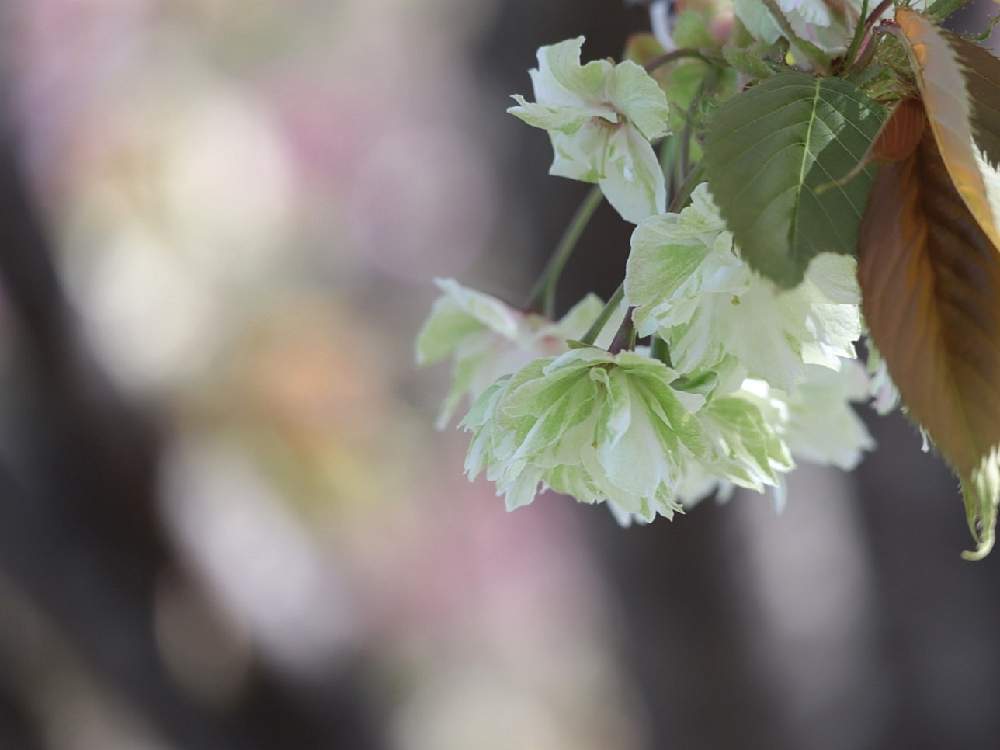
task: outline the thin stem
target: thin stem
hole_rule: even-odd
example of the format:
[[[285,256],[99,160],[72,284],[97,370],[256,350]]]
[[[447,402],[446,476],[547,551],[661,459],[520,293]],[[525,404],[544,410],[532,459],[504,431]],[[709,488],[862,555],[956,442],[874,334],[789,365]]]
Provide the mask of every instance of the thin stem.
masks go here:
[[[588,345],[593,345],[602,330],[621,303],[624,297],[624,282],[622,282],[610,298],[593,324],[580,341]]]
[[[852,40],[844,56],[844,68],[847,69],[855,60],[862,41],[867,31],[867,17],[869,0],[863,0],[860,13]]]
[[[679,181],[676,180],[675,169],[676,157],[676,135],[671,133],[665,137],[659,147],[658,160],[665,177],[668,197],[674,195],[675,190],[679,187]]]
[[[690,175],[690,152],[691,140],[694,135],[694,122],[695,114],[706,94],[715,87],[717,75],[711,70],[706,78],[698,88],[685,114],[685,123],[680,136],[679,149],[675,160],[676,182],[679,191],[685,184],[687,179]]]
[[[698,162],[691,170],[673,198],[668,209],[668,213],[677,213],[685,206],[691,194],[703,177],[704,168],[702,162]]]
[[[708,64],[715,64],[713,60],[701,51],[693,48],[680,48],[659,56],[655,58],[644,66],[646,71],[651,74],[661,67],[682,58],[694,58],[699,59]]]
[[[888,9],[893,4],[894,0],[883,0],[879,4],[867,17],[865,23],[866,32],[873,28],[882,16]]]
[[[674,162],[674,176],[673,174],[674,183],[679,191],[689,170],[689,162],[691,131],[690,124],[691,123],[687,122],[681,132],[677,145],[676,156]]]
[[[792,28],[790,23],[775,0],[762,0],[787,40],[801,51],[815,66],[819,70],[824,73],[829,71],[830,63],[830,57],[818,47],[810,42],[799,37]]]
[[[874,53],[874,46],[873,29],[881,17],[892,4],[894,0],[883,0],[866,18],[864,14],[867,4],[867,0],[862,12],[863,24],[858,24],[861,31],[858,47],[863,49],[860,55],[856,60],[853,56],[845,56],[845,63],[844,67],[848,75],[865,68],[871,60]],[[856,48],[853,53],[858,53]]]
[[[860,71],[864,70],[871,62],[875,55],[878,44],[877,33],[876,31],[869,39],[868,43],[864,47],[857,60],[846,70],[845,75],[849,77]]]
[[[543,311],[546,316],[552,318],[555,312],[556,289],[563,269],[574,251],[579,239],[597,208],[603,200],[603,195],[599,186],[594,185],[587,194],[567,226],[545,268],[529,294],[525,307],[529,308],[539,297],[543,295]]]

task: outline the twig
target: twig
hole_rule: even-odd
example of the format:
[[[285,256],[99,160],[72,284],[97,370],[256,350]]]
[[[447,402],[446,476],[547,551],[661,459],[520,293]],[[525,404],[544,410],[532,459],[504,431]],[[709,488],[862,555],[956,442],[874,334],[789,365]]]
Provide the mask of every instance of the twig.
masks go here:
[[[550,318],[555,316],[555,298],[558,281],[565,266],[574,251],[579,239],[597,208],[603,200],[603,193],[598,185],[594,185],[587,194],[564,231],[557,246],[531,291],[524,306],[529,309],[541,294],[543,298],[543,313]]]
[[[699,59],[708,64],[716,64],[711,58],[700,50],[692,48],[680,48],[659,56],[648,63],[644,67],[647,72],[652,73],[661,67],[677,60],[685,58],[692,58]]]
[[[590,328],[580,341],[585,344],[593,345],[599,335],[624,298],[624,282],[622,282],[605,305],[598,317]]]

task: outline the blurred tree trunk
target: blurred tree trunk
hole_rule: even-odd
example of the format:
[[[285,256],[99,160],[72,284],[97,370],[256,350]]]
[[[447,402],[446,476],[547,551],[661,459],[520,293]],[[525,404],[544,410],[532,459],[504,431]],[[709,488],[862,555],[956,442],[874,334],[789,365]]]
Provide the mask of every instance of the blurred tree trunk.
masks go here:
[[[159,519],[157,467],[162,437],[155,415],[137,408],[118,393],[91,356],[57,276],[48,239],[19,160],[20,149],[9,95],[0,101],[8,107],[0,113],[0,284],[3,308],[15,342],[12,366],[6,376],[5,413],[0,414],[0,567],[53,622],[94,671],[133,710],[175,746],[191,750],[377,748],[384,746],[357,679],[349,669],[308,686],[296,685],[261,662],[255,665],[235,704],[220,709],[203,706],[172,680],[157,644],[154,627],[154,596],[162,575],[186,577]],[[22,715],[2,709],[17,702],[0,701],[0,730],[24,735],[7,747],[33,747]],[[0,647],[18,648],[7,640]]]

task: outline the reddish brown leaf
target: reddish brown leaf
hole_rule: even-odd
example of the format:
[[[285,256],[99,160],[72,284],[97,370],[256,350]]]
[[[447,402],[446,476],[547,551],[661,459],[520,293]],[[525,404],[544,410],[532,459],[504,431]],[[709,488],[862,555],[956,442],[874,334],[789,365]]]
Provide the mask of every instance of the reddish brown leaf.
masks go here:
[[[962,479],[971,528],[979,546],[976,556],[984,555],[992,544],[997,497],[984,497],[976,488],[996,485],[984,480],[984,462],[994,462],[1000,439],[1000,256],[952,183],[929,127],[916,150],[908,159],[882,167],[871,194],[859,241],[859,279],[863,295],[863,310],[873,338],[912,417],[926,429],[940,451]]]
[[[898,104],[882,128],[872,148],[871,159],[881,162],[903,161],[912,154],[922,139],[926,126],[926,116],[919,99],[905,99]]]
[[[992,110],[1000,77],[1000,63],[986,51],[942,29],[925,16],[905,7],[899,7],[895,16],[901,39],[908,54],[935,139],[953,183],[983,230],[995,245],[1000,246],[1000,174],[995,163],[984,157],[997,142],[996,134],[1000,131],[1000,120]]]

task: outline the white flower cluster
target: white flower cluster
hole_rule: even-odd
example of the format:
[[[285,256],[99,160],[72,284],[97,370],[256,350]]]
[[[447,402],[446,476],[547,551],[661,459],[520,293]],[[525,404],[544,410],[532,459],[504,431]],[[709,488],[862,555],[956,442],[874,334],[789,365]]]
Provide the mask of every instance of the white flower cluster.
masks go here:
[[[466,394],[475,401],[461,425],[473,434],[465,469],[471,479],[484,472],[512,509],[528,504],[548,487],[587,503],[606,502],[621,522],[667,517],[714,491],[735,486],[761,491],[770,486],[780,498],[783,478],[797,459],[851,469],[874,443],[851,405],[872,393],[867,371],[856,361],[855,344],[862,333],[854,259],[825,253],[814,259],[801,286],[783,292],[744,263],[705,184],[694,189],[690,205],[679,213],[663,212],[664,178],[649,140],[666,133],[667,107],[662,91],[643,69],[631,63],[580,62],[581,38],[541,49],[532,75],[537,103],[519,102],[510,111],[526,122],[549,131],[555,151],[552,173],[599,183],[610,203],[637,226],[633,233],[622,302],[592,344],[578,342],[600,317],[603,304],[589,295],[558,322],[511,309],[501,301],[450,281],[438,281],[443,292],[417,340],[417,358],[423,364],[454,358],[454,385],[442,411],[443,426]],[[655,346],[614,353],[607,351],[629,308],[635,335],[657,341]],[[811,23],[819,23],[818,2],[783,0]]]

